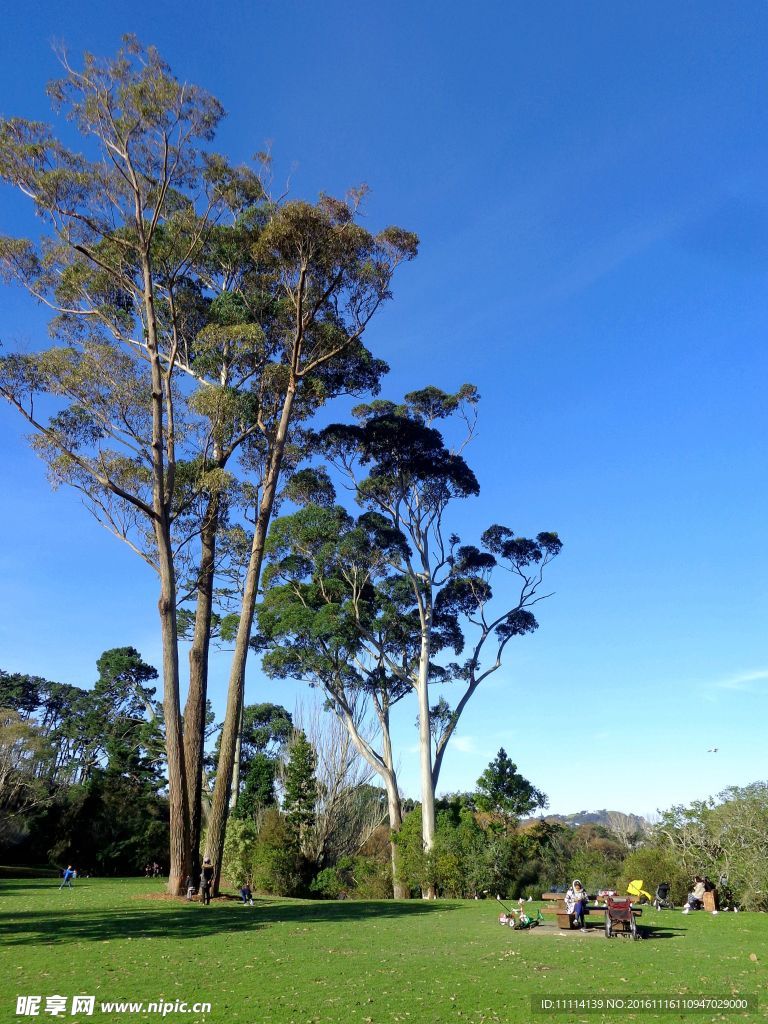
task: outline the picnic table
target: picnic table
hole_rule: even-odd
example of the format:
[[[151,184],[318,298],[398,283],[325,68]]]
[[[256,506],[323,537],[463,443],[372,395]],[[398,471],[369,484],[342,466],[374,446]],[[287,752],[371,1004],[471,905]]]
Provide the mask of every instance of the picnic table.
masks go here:
[[[547,892],[542,895],[542,901],[553,904],[544,908],[542,913],[556,916],[558,927],[562,929],[570,929],[573,925],[573,915],[566,910],[564,893]],[[604,923],[606,908],[606,904],[588,903],[585,908],[585,914],[584,925]],[[633,907],[633,915],[637,917],[642,915],[642,910]],[[586,916],[590,914],[594,915],[600,919],[588,921]]]

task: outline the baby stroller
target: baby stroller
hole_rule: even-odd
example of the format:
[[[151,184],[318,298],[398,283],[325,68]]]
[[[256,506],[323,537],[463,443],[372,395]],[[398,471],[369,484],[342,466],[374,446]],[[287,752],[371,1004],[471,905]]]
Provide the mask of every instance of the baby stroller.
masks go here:
[[[653,901],[653,905],[657,910],[664,909],[674,909],[674,905],[670,897],[670,891],[671,887],[669,883],[660,883],[657,888]]]
[[[639,935],[630,899],[619,899],[608,897],[605,910],[605,931],[606,939],[618,934],[629,935],[633,941],[639,939]]]
[[[629,882],[626,892],[635,903],[650,903],[652,900],[651,894],[643,889],[643,880],[637,879]]]

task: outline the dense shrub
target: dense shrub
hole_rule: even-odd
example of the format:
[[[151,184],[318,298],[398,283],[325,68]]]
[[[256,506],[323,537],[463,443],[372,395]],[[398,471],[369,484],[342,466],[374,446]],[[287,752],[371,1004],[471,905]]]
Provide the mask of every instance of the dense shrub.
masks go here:
[[[670,850],[655,845],[648,845],[631,852],[622,865],[617,880],[617,887],[624,892],[627,885],[632,879],[642,879],[646,890],[654,895],[657,886],[665,882],[671,884],[671,899],[678,904],[683,903],[691,886],[691,880]]]
[[[326,899],[386,899],[392,897],[391,865],[370,857],[357,856],[341,858],[334,867],[323,869],[310,884],[310,893]]]
[[[252,820],[231,816],[228,822],[223,852],[222,875],[232,886],[239,888],[246,882],[253,886],[253,852],[258,839],[258,829],[256,823]]]
[[[325,899],[343,899],[351,896],[355,888],[351,858],[343,858],[335,866],[321,870],[310,885],[310,893]]]
[[[587,892],[593,895],[601,888],[613,888],[616,884],[616,877],[620,864],[599,849],[592,848],[578,849],[569,862],[566,881],[570,883],[575,878],[581,880]]]
[[[422,831],[421,810],[420,806],[405,815],[400,829],[394,836],[398,856],[397,860],[398,880],[408,887],[412,895],[416,896],[434,880],[433,866],[430,858],[425,855],[422,843]]]
[[[295,896],[301,894],[305,886],[307,869],[300,852],[295,831],[277,809],[268,809],[263,816],[253,853],[252,864],[252,885],[255,891],[275,895]]]
[[[402,827],[396,838],[399,856],[398,863],[400,878],[415,895],[430,885],[434,885],[439,895],[451,898],[471,898],[488,893],[495,895],[510,895],[536,880],[528,869],[526,845],[521,836],[486,822],[481,825],[476,814],[468,807],[456,802],[450,802],[437,813],[435,846],[429,854],[424,853],[422,845],[420,807],[405,816]]]
[[[224,849],[223,874],[233,886],[238,887],[247,881],[254,891],[267,894],[292,896],[300,894],[304,887],[307,872],[297,844],[295,834],[284,817],[276,808],[269,808],[261,815],[258,823],[250,820],[231,818],[228,823]]]
[[[391,862],[387,859],[383,862],[374,858],[366,857],[355,857],[355,883],[354,898],[361,899],[388,899],[393,897],[393,888]]]

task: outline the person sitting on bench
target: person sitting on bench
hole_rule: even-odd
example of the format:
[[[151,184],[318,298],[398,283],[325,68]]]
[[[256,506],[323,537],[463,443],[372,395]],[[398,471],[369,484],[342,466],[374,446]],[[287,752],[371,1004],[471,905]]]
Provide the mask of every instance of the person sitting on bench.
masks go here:
[[[691,910],[699,910],[703,908],[704,894],[706,890],[704,879],[699,876],[694,876],[694,882],[693,889],[688,895],[687,901],[683,912],[687,913]]]
[[[565,895],[565,904],[567,912],[573,916],[573,927],[583,929],[585,928],[584,915],[588,899],[587,894],[580,880],[576,879],[572,883]]]

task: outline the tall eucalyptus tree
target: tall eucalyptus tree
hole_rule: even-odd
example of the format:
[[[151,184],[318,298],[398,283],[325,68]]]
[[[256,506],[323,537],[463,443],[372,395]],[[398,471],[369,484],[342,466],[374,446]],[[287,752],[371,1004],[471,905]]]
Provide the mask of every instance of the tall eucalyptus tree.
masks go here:
[[[255,533],[247,570],[217,788],[228,792],[250,626],[262,545],[282,469],[291,464],[291,430],[335,393],[375,388],[386,364],[373,358],[360,341],[366,325],[388,293],[394,266],[416,254],[416,237],[393,227],[374,237],[353,222],[359,194],[347,201],[271,203],[254,170],[232,166],[206,148],[223,113],[220,103],[199,87],[178,81],[156,50],[128,37],[114,60],[85,55],[80,69],[62,55],[65,76],[48,88],[56,107],[65,110],[82,138],[83,154],[68,146],[46,125],[14,118],[0,122],[0,177],[30,197],[47,230],[38,244],[19,238],[0,238],[0,272],[53,311],[53,346],[0,358],[0,392],[34,429],[33,445],[48,467],[52,481],[77,487],[91,512],[153,568],[159,577],[164,719],[171,816],[170,890],[178,893],[196,855],[200,823],[200,782],[217,540],[236,501],[254,509]],[[182,722],[177,608],[186,599],[195,602],[188,701]],[[213,849],[219,851],[225,817],[219,791],[214,800]]]

